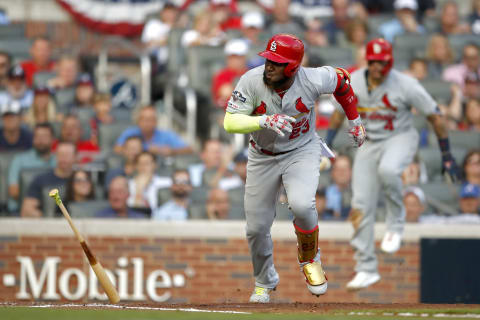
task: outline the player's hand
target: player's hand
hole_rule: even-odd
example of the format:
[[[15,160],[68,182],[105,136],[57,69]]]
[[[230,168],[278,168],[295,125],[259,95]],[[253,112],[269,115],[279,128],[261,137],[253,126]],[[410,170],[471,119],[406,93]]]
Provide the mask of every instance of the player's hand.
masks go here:
[[[459,180],[458,179],[458,174],[459,170],[454,158],[453,157],[450,152],[447,153],[443,155],[442,156],[442,174],[448,179],[452,182],[454,183]]]
[[[348,133],[351,137],[352,138],[354,147],[360,147],[364,142],[366,138],[366,131],[362,123],[360,116],[356,118],[357,119],[347,121],[349,122],[350,129]]]
[[[284,132],[288,133],[292,132],[292,123],[296,122],[295,118],[288,116],[284,114],[274,114],[272,115],[262,115],[259,121],[260,127],[269,129],[275,131],[279,135],[283,137],[285,134]]]

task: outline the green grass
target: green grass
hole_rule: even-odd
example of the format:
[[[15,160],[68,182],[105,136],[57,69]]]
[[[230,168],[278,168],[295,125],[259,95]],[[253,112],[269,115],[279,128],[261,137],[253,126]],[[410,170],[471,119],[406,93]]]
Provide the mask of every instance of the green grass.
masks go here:
[[[406,320],[445,319],[451,320],[470,319],[466,318],[455,317],[449,318],[415,317],[381,316],[383,312],[397,313],[400,312],[408,312],[417,314],[426,313],[430,315],[438,313],[459,314],[480,314],[480,310],[464,309],[456,309],[440,310],[430,309],[408,310],[373,310],[355,311],[358,312],[370,312],[375,315],[348,315],[349,311],[333,311],[329,314],[317,314],[313,313],[305,314],[269,314],[265,313],[247,314],[237,314],[167,311],[143,310],[126,310],[92,309],[39,308],[21,307],[0,307],[0,319],[5,320],[54,320],[58,319],[67,320],[156,320],[160,319],[185,320],[251,320],[255,319],[264,320],[284,320],[289,319],[312,320],[392,320],[404,319]]]

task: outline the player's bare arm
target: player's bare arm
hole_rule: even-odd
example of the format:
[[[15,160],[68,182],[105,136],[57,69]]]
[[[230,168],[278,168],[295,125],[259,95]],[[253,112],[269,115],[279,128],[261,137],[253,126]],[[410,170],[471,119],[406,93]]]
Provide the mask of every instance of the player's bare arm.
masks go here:
[[[439,145],[441,151],[442,157],[442,174],[446,175],[450,180],[454,182],[458,180],[458,169],[455,161],[450,151],[450,147],[449,143],[447,123],[445,117],[441,114],[430,114],[427,118],[431,124],[438,139]]]

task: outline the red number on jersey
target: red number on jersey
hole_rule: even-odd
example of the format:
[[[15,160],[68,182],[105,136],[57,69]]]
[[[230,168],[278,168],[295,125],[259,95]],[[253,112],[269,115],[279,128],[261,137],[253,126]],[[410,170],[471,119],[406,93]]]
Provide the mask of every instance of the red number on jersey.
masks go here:
[[[308,132],[310,128],[309,123],[307,118],[302,119],[299,123],[294,123],[292,131],[289,137],[289,140],[291,140],[299,137],[301,133],[303,134]]]

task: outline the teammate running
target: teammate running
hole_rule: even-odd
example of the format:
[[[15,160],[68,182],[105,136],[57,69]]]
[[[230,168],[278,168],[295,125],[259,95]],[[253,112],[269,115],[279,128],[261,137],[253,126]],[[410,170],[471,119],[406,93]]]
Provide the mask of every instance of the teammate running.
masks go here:
[[[374,231],[375,215],[380,188],[385,191],[387,215],[386,220],[387,230],[380,245],[383,252],[394,253],[400,248],[405,219],[405,211],[402,200],[402,187],[401,174],[412,161],[417,150],[419,139],[418,133],[412,124],[412,107],[424,114],[432,125],[437,136],[442,155],[442,173],[448,174],[453,181],[457,179],[457,166],[450,152],[447,127],[436,103],[417,80],[392,68],[393,62],[392,46],[385,39],[374,39],[367,44],[366,49],[367,68],[355,71],[351,76],[351,84],[358,99],[358,110],[363,120],[368,134],[366,144],[356,153],[353,169],[352,187],[353,191],[352,208],[349,218],[355,230],[351,243],[355,251],[356,275],[347,285],[347,289],[355,290],[367,287],[380,280],[377,268],[377,260],[374,249]],[[344,118],[341,112],[335,111],[332,116],[326,142],[330,146]]]
[[[247,177],[245,191],[246,232],[253,264],[255,283],[255,288],[249,302],[266,303],[270,301],[270,293],[279,284],[279,277],[273,265],[273,246],[270,231],[275,215],[275,210],[279,189],[282,182],[286,190],[290,208],[294,215],[294,226],[297,237],[299,264],[311,293],[318,296],[325,293],[327,289],[327,280],[321,265],[318,244],[318,217],[315,204],[315,194],[319,180],[319,168],[322,155],[332,157],[332,153],[315,132],[315,119],[314,102],[323,94],[333,93],[337,100],[342,106],[349,121],[351,137],[358,148],[365,140],[365,131],[356,108],[356,99],[350,84],[349,75],[344,69],[325,66],[320,68],[304,68],[300,66],[304,53],[303,43],[293,35],[279,34],[270,38],[266,50],[258,54],[266,59],[265,64],[249,71],[241,77],[228,103],[224,123],[225,130],[230,133],[251,133],[247,169]]]

